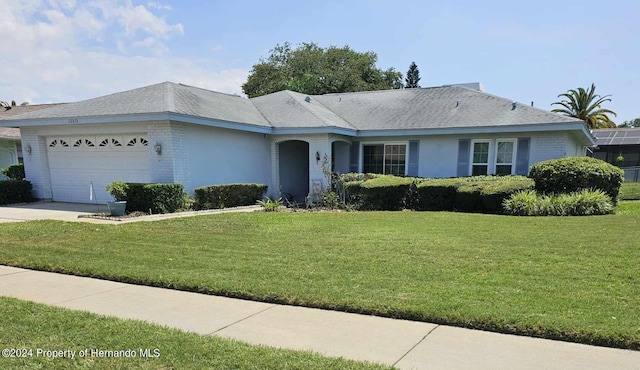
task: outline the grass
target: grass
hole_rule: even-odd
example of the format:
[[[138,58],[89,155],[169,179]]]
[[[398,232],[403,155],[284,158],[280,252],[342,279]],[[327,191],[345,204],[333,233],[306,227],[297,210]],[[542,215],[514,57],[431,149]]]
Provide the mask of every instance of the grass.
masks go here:
[[[257,300],[365,313],[503,332],[624,348],[640,349],[640,250],[640,202],[622,201],[616,215],[581,217],[520,217],[441,212],[272,213],[236,213],[117,225],[103,225],[49,221],[0,224],[0,263],[11,265]]]
[[[137,321],[116,319],[83,312],[74,311],[8,298],[0,298],[0,333],[0,348],[5,349],[31,349],[31,356],[10,358],[0,357],[0,369],[34,369],[41,368],[74,369],[88,368],[99,369],[199,369],[211,368],[222,369],[388,369],[379,365],[342,359],[324,357],[314,353],[270,348],[262,346],[254,346],[223,338],[199,335]],[[87,349],[118,351],[132,350],[136,357],[92,357],[90,350],[82,359],[79,352]],[[53,358],[37,349],[57,351],[68,350],[75,351],[74,358]],[[140,349],[149,351],[153,357],[141,357]],[[28,351],[19,353],[28,355]]]
[[[619,200],[640,200],[640,182],[624,182],[621,187],[619,195]]]

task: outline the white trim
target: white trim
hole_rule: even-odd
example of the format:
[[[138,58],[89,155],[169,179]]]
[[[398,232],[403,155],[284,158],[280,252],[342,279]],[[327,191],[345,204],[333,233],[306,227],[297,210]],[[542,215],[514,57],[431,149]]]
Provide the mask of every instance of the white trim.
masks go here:
[[[491,174],[492,150],[492,139],[472,139],[470,145],[469,169],[468,175],[473,176],[473,168],[474,164],[482,165],[486,163],[477,162],[479,163],[474,162],[474,145],[477,143],[488,143],[487,154],[487,163],[486,161],[487,169],[487,175]]]
[[[497,162],[499,143],[505,142],[509,142],[513,143],[513,149],[511,161],[509,164],[511,165],[511,175],[515,175],[515,171],[517,156],[517,146],[518,138],[496,138],[495,141],[495,146],[494,150],[495,152],[494,156],[493,169],[492,173],[495,174],[497,173],[497,168],[498,164]],[[500,165],[505,165],[508,163],[504,163]]]
[[[474,143],[487,143],[489,144],[487,160],[487,175],[495,175],[497,166],[497,158],[498,142],[510,142],[514,143],[511,166],[511,175],[515,175],[516,167],[518,138],[514,138],[509,138],[478,139],[471,139],[469,159],[469,175],[473,175],[473,167],[474,163],[473,159],[474,153]],[[481,165],[485,163],[477,163],[477,165]]]

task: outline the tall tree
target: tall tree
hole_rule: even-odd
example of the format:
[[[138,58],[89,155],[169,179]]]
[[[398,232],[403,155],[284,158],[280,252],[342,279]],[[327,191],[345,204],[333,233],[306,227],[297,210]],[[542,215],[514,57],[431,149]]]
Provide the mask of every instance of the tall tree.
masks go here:
[[[409,67],[408,71],[406,73],[405,84],[404,88],[418,88],[420,87],[418,83],[419,83],[420,79],[419,70],[415,62],[412,62]]]
[[[283,90],[290,90],[302,93],[316,95],[330,93],[393,89],[402,88],[402,74],[391,68],[383,70],[376,67],[377,55],[373,52],[360,53],[353,50],[348,46],[341,47],[331,46],[327,48],[323,48],[314,43],[304,43],[293,50],[288,42],[283,45],[276,45],[267,59],[262,59],[253,66],[246,83],[242,87],[244,93],[251,98]]]
[[[609,114],[617,116],[615,112],[601,107],[604,102],[610,101],[609,95],[601,96],[595,93],[595,85],[592,83],[591,87],[586,89],[580,87],[576,89],[572,89],[563,94],[558,95],[558,98],[563,97],[566,99],[551,104],[553,105],[559,105],[564,108],[557,108],[552,110],[552,112],[565,114],[565,115],[583,120],[590,129],[599,128],[611,128],[616,127],[615,123],[610,119]]]

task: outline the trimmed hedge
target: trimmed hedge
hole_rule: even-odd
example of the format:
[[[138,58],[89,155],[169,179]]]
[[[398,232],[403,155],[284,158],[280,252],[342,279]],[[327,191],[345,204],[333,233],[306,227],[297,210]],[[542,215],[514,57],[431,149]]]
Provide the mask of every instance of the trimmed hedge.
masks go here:
[[[18,164],[16,165],[12,165],[6,168],[1,169],[0,172],[4,175],[10,180],[24,180],[26,176],[25,175],[24,165],[22,164]]]
[[[126,207],[128,212],[149,212],[150,209],[153,214],[164,213],[172,213],[185,208],[185,202],[186,198],[183,185],[172,183],[125,183],[124,189],[121,188],[125,195],[122,200],[128,202]]]
[[[358,208],[365,210],[386,210],[390,211],[402,209],[409,189],[414,179],[410,178],[390,176],[389,175],[372,178],[365,181],[356,181],[346,182],[344,185],[346,196],[350,203],[356,204]]]
[[[519,216],[574,216],[601,215],[613,213],[615,208],[609,195],[601,190],[590,190],[584,189],[577,192],[571,193],[559,193],[547,195],[543,195],[539,194],[533,190],[522,191],[512,195],[509,199],[505,200],[504,207],[508,214]]]
[[[225,184],[223,185],[215,185],[199,187],[195,189],[195,201],[194,208],[198,210],[215,209],[230,207],[245,206],[254,205],[263,198],[268,188],[265,184]]]
[[[448,211],[454,211],[456,195],[458,187],[465,181],[460,178],[449,178],[447,179],[427,179],[417,184],[418,199],[417,210]]]
[[[30,202],[34,200],[32,194],[32,186],[31,182],[24,180],[2,180],[0,183],[0,205],[19,203]]]
[[[468,212],[503,213],[502,202],[512,194],[519,191],[534,188],[534,182],[530,179],[523,176],[475,176],[468,177],[441,179],[425,179],[417,185],[418,193],[418,210],[451,211],[455,210]]]
[[[617,167],[601,160],[589,157],[568,157],[536,163],[532,167],[529,175],[535,182],[535,188],[538,192],[543,194],[564,193],[571,193],[586,189],[599,189],[606,193],[612,200],[615,205],[617,199],[620,187],[624,179],[624,171]]]

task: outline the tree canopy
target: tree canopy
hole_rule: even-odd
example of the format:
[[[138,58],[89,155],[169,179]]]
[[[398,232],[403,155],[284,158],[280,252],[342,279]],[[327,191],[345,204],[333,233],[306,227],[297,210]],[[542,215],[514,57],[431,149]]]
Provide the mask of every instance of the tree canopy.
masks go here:
[[[640,128],[640,118],[635,118],[635,119],[627,121],[625,121],[617,127],[622,128],[636,128],[636,127]]]
[[[418,88],[420,87],[419,82],[421,78],[419,74],[419,70],[415,62],[412,62],[409,67],[408,71],[406,73],[405,84],[405,88]]]
[[[595,85],[592,83],[591,87],[586,89],[580,87],[576,89],[572,89],[563,94],[558,95],[558,98],[563,97],[566,99],[551,104],[553,105],[559,105],[564,108],[557,108],[552,110],[552,112],[564,114],[571,117],[578,118],[584,121],[590,129],[603,128],[611,128],[616,127],[615,123],[610,119],[609,114],[616,116],[616,112],[600,107],[605,102],[610,101],[609,95],[601,96],[595,93]]]
[[[251,98],[283,90],[290,90],[306,94],[315,95],[330,93],[349,92],[402,88],[402,74],[391,68],[384,70],[376,68],[377,54],[371,51],[362,53],[354,51],[347,45],[343,47],[331,46],[327,48],[323,48],[314,43],[303,43],[293,50],[288,42],[283,45],[276,45],[270,52],[270,56],[266,59],[261,59],[251,70],[247,81],[242,87],[244,93]]]

